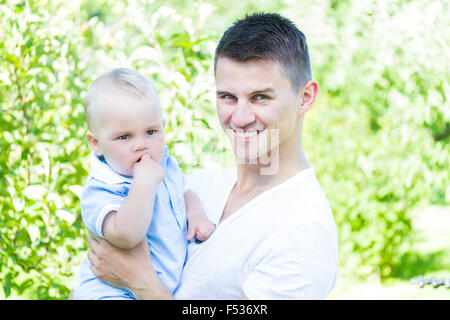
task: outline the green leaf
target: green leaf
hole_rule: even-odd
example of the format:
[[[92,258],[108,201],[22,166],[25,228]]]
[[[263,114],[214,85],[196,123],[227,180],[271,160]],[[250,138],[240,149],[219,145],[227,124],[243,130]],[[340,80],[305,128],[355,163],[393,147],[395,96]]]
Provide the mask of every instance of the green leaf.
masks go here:
[[[3,283],[3,288],[6,298],[8,298],[10,296],[11,292],[12,279],[12,275],[11,272],[6,275],[4,280]]]
[[[18,293],[21,294],[26,290],[31,287],[34,283],[33,279],[27,279],[18,286]]]

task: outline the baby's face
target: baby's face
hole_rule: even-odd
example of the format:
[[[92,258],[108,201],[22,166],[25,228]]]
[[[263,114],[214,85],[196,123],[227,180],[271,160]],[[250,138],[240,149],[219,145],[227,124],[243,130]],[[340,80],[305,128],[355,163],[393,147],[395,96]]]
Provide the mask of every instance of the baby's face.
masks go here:
[[[95,108],[95,133],[98,143],[96,147],[92,147],[97,155],[103,155],[107,163],[116,171],[123,175],[129,176],[133,176],[133,166],[141,158],[143,154],[148,153],[154,161],[161,162],[164,152],[164,125],[161,114],[159,103],[156,98],[152,101],[146,98],[140,98],[132,94],[117,91],[103,94],[99,97],[99,101]]]

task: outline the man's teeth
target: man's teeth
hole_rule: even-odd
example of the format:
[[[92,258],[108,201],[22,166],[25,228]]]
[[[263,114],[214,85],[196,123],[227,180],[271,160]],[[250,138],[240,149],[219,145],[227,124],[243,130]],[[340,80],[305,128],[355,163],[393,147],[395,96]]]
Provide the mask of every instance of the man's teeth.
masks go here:
[[[245,131],[247,132],[237,131],[239,132],[235,132],[236,136],[242,138],[249,138],[255,136],[261,132],[262,131]]]

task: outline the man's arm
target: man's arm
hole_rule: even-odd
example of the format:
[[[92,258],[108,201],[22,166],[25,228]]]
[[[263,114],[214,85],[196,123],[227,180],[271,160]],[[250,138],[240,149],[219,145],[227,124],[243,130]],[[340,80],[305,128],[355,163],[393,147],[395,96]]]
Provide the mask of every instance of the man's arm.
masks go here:
[[[141,300],[172,300],[174,298],[161,282],[152,265],[147,241],[145,239],[139,243],[136,247],[126,250],[118,248],[114,246],[106,240],[100,238],[90,233],[88,241],[89,246],[88,257],[93,271],[97,278],[114,286],[122,288],[131,292],[136,299]],[[242,299],[249,300],[244,293]]]
[[[88,243],[90,248],[88,252],[88,258],[91,264],[91,268],[97,278],[110,284],[130,291],[136,299],[145,300],[165,300],[174,299],[168,290],[164,287],[151,264],[149,247],[146,239],[142,240],[138,245],[131,249],[121,249],[116,247],[107,241],[92,234],[89,235]]]

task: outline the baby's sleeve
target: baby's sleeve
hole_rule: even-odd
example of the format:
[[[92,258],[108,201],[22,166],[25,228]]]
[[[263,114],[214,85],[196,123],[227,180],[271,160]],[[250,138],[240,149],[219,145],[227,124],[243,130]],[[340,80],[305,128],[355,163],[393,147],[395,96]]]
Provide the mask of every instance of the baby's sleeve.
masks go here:
[[[122,185],[108,185],[94,180],[89,182],[84,189],[81,196],[81,204],[82,218],[84,223],[89,230],[97,236],[104,238],[102,231],[102,227],[104,219],[109,212],[118,210],[126,197],[125,187]]]

